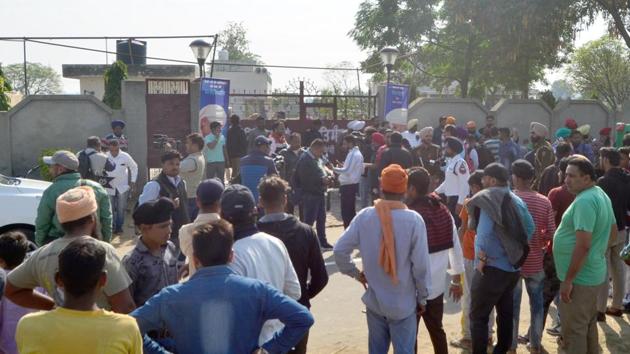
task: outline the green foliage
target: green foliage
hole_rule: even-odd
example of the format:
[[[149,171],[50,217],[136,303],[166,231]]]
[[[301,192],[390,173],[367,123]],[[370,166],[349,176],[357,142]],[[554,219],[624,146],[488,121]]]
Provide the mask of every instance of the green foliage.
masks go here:
[[[28,90],[30,95],[42,95],[57,94],[61,92],[61,79],[59,74],[51,67],[38,63],[27,62],[26,68],[28,85]],[[25,94],[24,68],[22,63],[17,63],[6,66],[5,71],[6,78],[15,91]]]
[[[259,56],[251,52],[249,48],[249,41],[247,38],[247,31],[241,22],[229,22],[227,26],[223,31],[219,33],[218,41],[221,48],[227,50],[231,61],[252,61],[256,63],[261,63]]]
[[[121,101],[121,91],[122,81],[127,78],[127,67],[125,63],[121,61],[116,61],[106,71],[104,75],[105,87],[105,92],[103,98],[104,103],[113,109],[120,109],[122,104]]]
[[[630,98],[630,49],[617,40],[606,37],[589,42],[580,48],[573,54],[569,71],[574,84],[579,91],[586,97],[598,97],[613,110],[620,109],[622,104]]]
[[[9,82],[6,78],[4,74],[1,65],[0,68],[0,111],[6,111],[10,108],[8,95],[7,97],[8,92],[12,91],[12,88]]]
[[[557,67],[564,62],[567,54],[571,51],[575,24],[582,17],[573,0],[409,0],[385,0],[377,2],[366,0],[360,6],[355,18],[355,28],[348,33],[362,49],[370,52],[363,64],[365,71],[381,73],[383,68],[377,51],[386,45],[395,45],[403,54],[394,69],[398,80],[416,86],[428,84],[437,89],[448,87],[454,82],[458,83],[458,92],[463,97],[468,97],[472,91],[477,96],[483,96],[485,92],[495,91],[499,87],[509,90],[518,90],[527,97],[530,83],[542,79],[545,69]]]
[[[558,102],[553,94],[554,93],[550,90],[546,90],[541,93],[540,98],[542,100],[552,109],[554,109]]]

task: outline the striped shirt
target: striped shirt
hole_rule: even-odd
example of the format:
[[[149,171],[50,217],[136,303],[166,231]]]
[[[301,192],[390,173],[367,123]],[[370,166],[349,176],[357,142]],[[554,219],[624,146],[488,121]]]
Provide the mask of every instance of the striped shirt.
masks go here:
[[[499,150],[501,145],[501,141],[498,139],[489,139],[484,142],[484,146],[491,152],[495,160],[495,162],[499,162]]]
[[[529,242],[529,253],[521,269],[521,273],[525,276],[533,275],[543,271],[544,248],[546,248],[547,243],[552,240],[556,228],[554,218],[554,213],[550,202],[548,198],[534,191],[523,192],[514,190],[514,193],[523,200],[532,216],[535,226],[535,230],[533,235]]]

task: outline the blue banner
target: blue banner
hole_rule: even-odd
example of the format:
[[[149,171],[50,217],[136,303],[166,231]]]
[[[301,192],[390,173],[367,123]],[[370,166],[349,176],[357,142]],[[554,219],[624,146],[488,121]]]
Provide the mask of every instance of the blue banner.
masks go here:
[[[204,137],[210,134],[210,124],[215,121],[220,122],[224,128],[227,124],[229,104],[230,81],[226,80],[210,78],[202,78],[200,85],[200,101],[199,124],[199,131]]]
[[[409,85],[392,84],[390,83],[386,88],[385,111],[384,109],[385,120],[394,125],[407,125],[407,113],[409,93]]]

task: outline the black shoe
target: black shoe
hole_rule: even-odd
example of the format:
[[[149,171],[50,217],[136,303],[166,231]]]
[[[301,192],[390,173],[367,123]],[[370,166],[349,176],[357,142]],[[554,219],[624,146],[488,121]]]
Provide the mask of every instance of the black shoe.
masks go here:
[[[321,244],[320,248],[325,251],[329,251],[333,249],[333,246],[327,242]]]
[[[606,322],[606,314],[603,312],[598,312],[597,317],[597,321],[600,322]]]

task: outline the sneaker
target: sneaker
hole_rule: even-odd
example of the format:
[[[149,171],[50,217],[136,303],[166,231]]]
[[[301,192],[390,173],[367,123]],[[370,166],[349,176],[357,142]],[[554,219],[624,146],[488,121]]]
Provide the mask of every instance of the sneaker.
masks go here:
[[[598,312],[597,317],[597,321],[600,322],[606,322],[606,313],[602,312]]]
[[[605,314],[610,316],[617,317],[622,317],[623,315],[623,311],[619,309],[616,309],[611,307],[607,307]]]
[[[547,334],[554,337],[558,337],[561,335],[559,327],[554,327],[550,328],[547,328],[546,330]]]
[[[461,349],[468,350],[472,350],[472,341],[473,340],[469,339],[462,338],[457,340],[452,340],[450,341],[450,345],[456,348]]]

